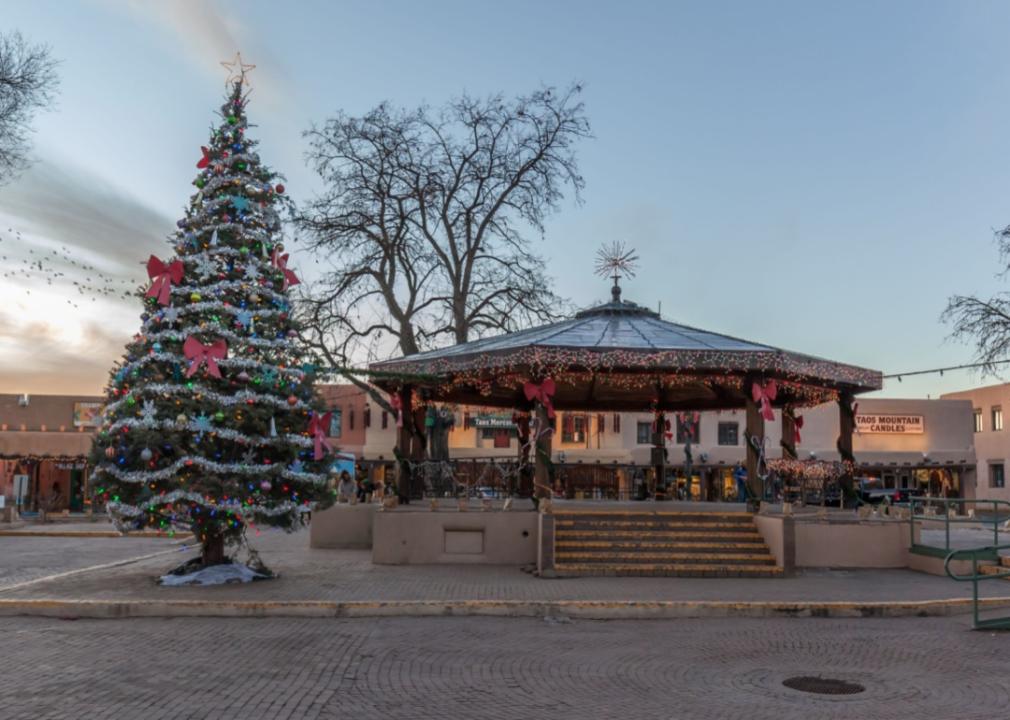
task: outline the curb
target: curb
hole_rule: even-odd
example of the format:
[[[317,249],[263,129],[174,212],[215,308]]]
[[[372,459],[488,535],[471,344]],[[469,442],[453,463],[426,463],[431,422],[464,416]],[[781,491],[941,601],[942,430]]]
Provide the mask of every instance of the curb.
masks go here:
[[[191,617],[274,618],[466,617],[473,616],[512,617],[567,617],[598,620],[717,618],[738,617],[761,618],[861,618],[940,617],[966,613],[971,610],[971,599],[953,599],[899,602],[836,602],[802,601],[798,602],[664,601],[484,601],[265,601],[144,600],[140,601],[94,600],[0,599],[0,617],[23,616],[100,619]],[[1010,606],[1010,597],[979,599],[980,610]]]

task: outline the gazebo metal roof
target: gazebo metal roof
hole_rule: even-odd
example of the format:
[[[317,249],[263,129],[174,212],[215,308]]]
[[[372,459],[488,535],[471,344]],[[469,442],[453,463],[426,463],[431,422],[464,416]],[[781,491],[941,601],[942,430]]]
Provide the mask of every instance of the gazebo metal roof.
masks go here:
[[[615,287],[612,301],[577,313],[572,319],[373,364],[371,368],[385,375],[375,382],[389,391],[400,385],[389,373],[427,377],[425,381],[410,384],[425,386],[431,399],[472,404],[523,407],[522,383],[551,376],[559,386],[553,404],[560,409],[646,409],[653,403],[666,409],[717,409],[743,406],[746,378],[777,381],[780,395],[776,404],[808,405],[832,399],[842,392],[853,394],[880,389],[882,381],[879,372],[671,322],[645,307],[620,299],[620,289]]]

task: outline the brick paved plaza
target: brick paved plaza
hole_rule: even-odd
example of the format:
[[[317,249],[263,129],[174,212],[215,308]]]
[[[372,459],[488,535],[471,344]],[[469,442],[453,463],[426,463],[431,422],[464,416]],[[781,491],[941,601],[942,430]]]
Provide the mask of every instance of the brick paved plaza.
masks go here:
[[[361,620],[296,620],[185,619],[71,622],[33,618],[0,619],[5,652],[0,657],[0,715],[8,720],[161,719],[270,720],[313,718],[400,719],[635,718],[821,720],[912,718],[987,720],[1006,716],[1010,695],[1006,680],[1007,636],[969,632],[965,619],[600,621],[551,622],[532,619],[452,618]],[[865,693],[843,696],[812,695],[781,686],[790,675],[821,675],[864,684]]]
[[[801,601],[919,601],[970,597],[970,586],[943,578],[905,570],[809,570],[781,579],[699,578],[585,578],[542,580],[511,566],[373,566],[370,551],[309,549],[308,534],[272,531],[250,538],[268,565],[282,576],[275,581],[210,588],[186,587],[160,588],[152,580],[193,555],[177,540],[130,537],[116,538],[0,537],[4,552],[0,554],[0,600],[32,599],[89,600],[204,600],[286,601],[503,600],[542,601],[566,600]],[[18,582],[153,553],[164,553],[134,563],[11,587]],[[1010,597],[1010,584],[992,581],[979,587],[985,597]]]

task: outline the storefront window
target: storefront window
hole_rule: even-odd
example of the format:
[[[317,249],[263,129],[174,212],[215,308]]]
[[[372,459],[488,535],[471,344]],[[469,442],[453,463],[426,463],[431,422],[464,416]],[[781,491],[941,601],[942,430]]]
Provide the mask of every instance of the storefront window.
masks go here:
[[[989,465],[989,488],[1003,488],[1005,485],[1004,464],[1000,463],[994,463]]]
[[[700,427],[700,420],[698,414],[687,414],[689,417],[678,417],[676,424],[677,428],[676,437],[677,444],[684,444],[690,442],[694,443],[698,442]]]
[[[652,444],[652,424],[648,422],[637,422],[637,444],[644,445]]]
[[[739,428],[739,424],[735,422],[720,422],[718,425],[718,444],[722,446],[734,446],[738,445]]]
[[[583,415],[566,415],[562,423],[562,442],[569,443],[577,443],[586,441],[586,432],[588,425],[588,418]]]

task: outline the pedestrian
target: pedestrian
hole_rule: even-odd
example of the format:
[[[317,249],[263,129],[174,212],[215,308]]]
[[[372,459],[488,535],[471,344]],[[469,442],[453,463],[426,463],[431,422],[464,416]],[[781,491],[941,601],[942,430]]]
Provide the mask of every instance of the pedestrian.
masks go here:
[[[733,476],[736,482],[737,502],[745,502],[747,495],[747,471],[741,463],[737,463],[733,471]]]
[[[350,502],[351,499],[356,497],[357,488],[348,471],[343,469],[339,476],[339,482],[337,488],[338,502]]]

